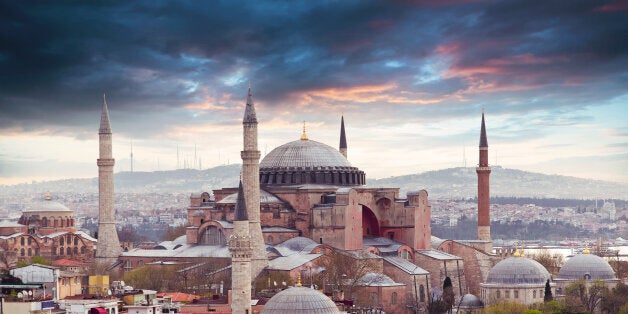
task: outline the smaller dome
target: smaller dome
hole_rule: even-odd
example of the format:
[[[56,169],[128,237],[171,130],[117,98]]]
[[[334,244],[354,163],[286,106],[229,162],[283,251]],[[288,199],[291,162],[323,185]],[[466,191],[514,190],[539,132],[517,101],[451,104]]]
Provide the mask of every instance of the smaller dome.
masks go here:
[[[491,284],[505,284],[509,285],[516,284],[545,284],[548,279],[551,279],[551,276],[544,266],[534,260],[522,257],[511,257],[501,261],[494,266],[490,271],[487,278],[486,283]]]
[[[260,203],[284,203],[283,201],[274,195],[264,190],[260,189]],[[237,201],[238,193],[234,193],[227,196],[221,200],[216,203],[220,204],[235,204]]]
[[[64,205],[60,203],[54,201],[50,201],[48,200],[46,201],[34,204],[30,206],[22,212],[72,212],[72,210],[71,210]]]
[[[364,286],[395,286],[402,285],[404,284],[397,283],[392,279],[384,274],[376,273],[368,273],[363,276],[357,281],[357,285]]]
[[[334,302],[328,297],[319,291],[305,287],[291,287],[278,293],[269,300],[265,305],[261,313],[283,314],[316,313],[326,314],[327,313],[340,313],[340,312]]]
[[[305,248],[313,244],[317,244],[318,243],[309,238],[305,237],[296,237],[289,239],[278,245],[284,247],[285,247],[291,250],[296,251],[301,251]]]
[[[579,279],[606,280],[610,280],[617,279],[613,270],[607,261],[600,257],[592,254],[577,254],[568,260],[565,264],[559,271],[557,279],[575,280]]]
[[[465,309],[483,308],[484,304],[479,298],[472,294],[465,294],[462,299],[460,303],[460,308]]]

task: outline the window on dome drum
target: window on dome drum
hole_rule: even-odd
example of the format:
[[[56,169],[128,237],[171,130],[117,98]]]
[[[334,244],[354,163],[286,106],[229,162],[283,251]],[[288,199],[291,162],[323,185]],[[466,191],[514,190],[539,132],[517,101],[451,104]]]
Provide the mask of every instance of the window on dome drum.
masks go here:
[[[535,299],[537,295],[536,290],[533,290],[533,299]]]
[[[519,291],[518,290],[514,290],[514,298],[517,298],[515,299],[519,298]]]
[[[75,237],[74,240],[74,245],[78,245],[78,237]]]
[[[25,241],[23,237],[20,239],[20,244],[23,245],[25,245]]]
[[[501,298],[501,294],[500,290],[497,290],[496,293],[496,298],[499,298],[497,299]]]
[[[60,245],[64,245],[64,239],[62,236],[59,240]]]

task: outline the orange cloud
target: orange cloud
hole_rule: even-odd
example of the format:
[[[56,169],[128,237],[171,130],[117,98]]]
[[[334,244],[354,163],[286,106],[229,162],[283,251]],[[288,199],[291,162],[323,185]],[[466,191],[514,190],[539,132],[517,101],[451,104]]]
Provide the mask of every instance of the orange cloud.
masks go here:
[[[398,89],[397,84],[390,84],[356,86],[344,88],[328,88],[309,91],[294,95],[300,100],[300,105],[303,106],[314,103],[336,102],[355,103],[382,103],[409,104],[430,104],[444,101],[444,98],[425,98],[421,95]]]

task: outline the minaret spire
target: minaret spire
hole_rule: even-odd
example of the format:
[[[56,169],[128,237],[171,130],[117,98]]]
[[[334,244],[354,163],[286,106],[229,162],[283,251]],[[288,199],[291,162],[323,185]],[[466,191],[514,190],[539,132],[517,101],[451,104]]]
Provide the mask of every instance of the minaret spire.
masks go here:
[[[96,252],[96,260],[108,266],[115,262],[122,251],[116,229],[115,224],[114,195],[114,180],[113,169],[115,162],[112,153],[112,135],[105,95],[103,95],[103,107],[101,117],[99,132],[99,158],[97,159],[99,192],[99,212],[98,235],[98,244]]]
[[[482,114],[481,131],[479,147],[487,147],[488,149],[488,144],[487,140],[485,123],[484,110],[484,108],[482,108]]]
[[[258,148],[258,132],[257,128],[258,124],[254,104],[250,87],[249,86],[243,121],[243,149],[241,152],[241,156],[243,164],[242,176],[243,192],[246,204],[248,218],[249,232],[251,239],[252,256],[251,257],[251,279],[256,278],[259,273],[268,265],[268,259],[262,235],[260,215],[260,186],[259,161],[261,154]]]
[[[492,243],[490,231],[490,186],[489,182],[491,169],[488,163],[488,146],[485,123],[484,108],[482,110],[482,116],[480,140],[479,145],[479,162],[476,171],[478,178],[478,239],[481,240],[486,241],[484,248],[485,251],[490,253],[492,250]]]
[[[345,131],[344,121],[344,117],[342,114],[341,119],[340,139],[339,148],[339,150],[344,157],[347,158],[347,145]]]
[[[251,261],[253,250],[252,241],[249,231],[249,224],[247,212],[247,206],[242,182],[240,179],[238,190],[238,196],[234,212],[233,227],[233,232],[229,239],[228,244],[232,259],[231,263],[232,267],[231,277],[232,285],[232,300],[231,305],[232,313],[251,313],[251,287],[252,289],[251,273],[252,265]]]
[[[109,117],[105,94],[103,94],[103,102],[101,118],[99,130],[99,134],[105,133],[109,133],[109,135],[112,131],[111,130]]]

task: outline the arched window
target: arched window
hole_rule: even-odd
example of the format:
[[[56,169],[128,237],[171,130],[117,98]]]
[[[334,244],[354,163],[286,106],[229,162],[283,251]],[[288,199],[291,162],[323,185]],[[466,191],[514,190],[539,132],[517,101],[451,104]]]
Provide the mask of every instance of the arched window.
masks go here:
[[[29,257],[32,256],[32,249],[30,248],[28,248],[28,255]]]
[[[20,253],[21,256],[25,256],[25,249],[23,248],[21,248]]]
[[[30,237],[28,237],[28,242],[27,240],[28,245],[31,245],[32,243],[32,238]]]
[[[497,290],[496,293],[496,298],[499,298],[497,299],[501,298],[501,294],[500,290]]]
[[[214,226],[210,226],[202,232],[200,236],[200,244],[213,245],[222,245],[226,243],[224,236],[224,235],[221,230]]]
[[[42,220],[42,225],[43,227],[47,227],[48,222],[47,217],[43,217]]]
[[[420,302],[425,302],[425,290],[423,285],[420,285],[419,290]]]
[[[65,242],[64,237],[60,237],[59,240],[60,245],[64,245]]]
[[[392,304],[396,304],[397,302],[397,292],[393,292],[392,295],[391,302]]]
[[[60,248],[59,249],[59,255],[64,255],[64,248],[62,247]]]
[[[533,299],[536,299],[537,295],[536,290],[533,290]]]
[[[55,255],[57,255],[57,249],[55,246],[52,250],[52,254]]]
[[[22,246],[25,245],[25,241],[23,237],[20,239],[20,243]]]
[[[74,237],[74,245],[78,245],[78,237]]]
[[[82,248],[81,246],[81,254],[85,254],[86,249],[85,249],[84,245]]]
[[[72,255],[72,251],[70,247],[67,247],[66,251],[68,256]]]
[[[74,247],[73,249],[74,255],[78,255],[78,247]]]

